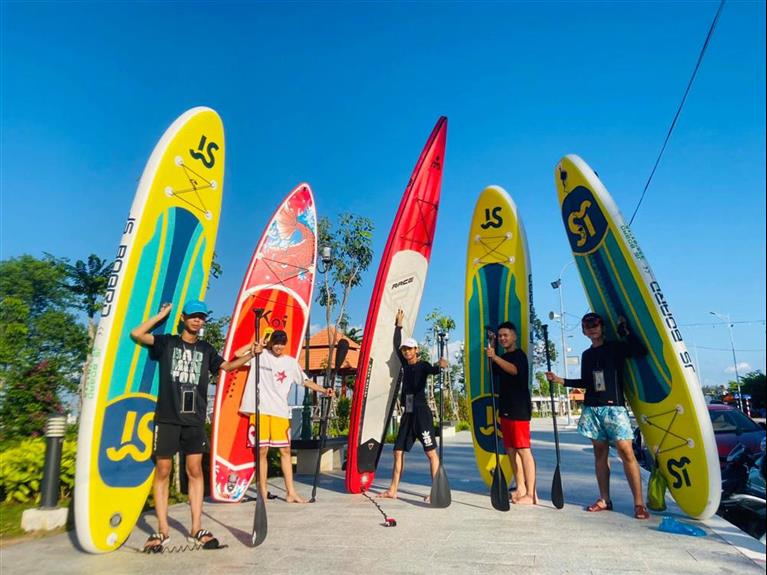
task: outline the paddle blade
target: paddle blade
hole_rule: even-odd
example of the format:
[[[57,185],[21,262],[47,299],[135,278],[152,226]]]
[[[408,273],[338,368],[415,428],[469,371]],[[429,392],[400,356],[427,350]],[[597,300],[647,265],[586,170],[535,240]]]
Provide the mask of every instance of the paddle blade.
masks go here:
[[[430,496],[430,505],[435,508],[445,508],[451,505],[451,492],[447,475],[444,466],[440,463],[438,470],[433,480]]]
[[[560,470],[559,465],[557,465],[553,479],[552,484],[551,496],[553,505],[558,509],[562,509],[564,506],[564,498],[562,486]]]
[[[495,467],[493,474],[493,479],[491,487],[491,504],[496,510],[503,511],[508,511],[510,507],[508,487],[503,471],[500,465]]]
[[[264,498],[259,495],[256,501],[256,506],[254,516],[254,520],[253,529],[251,537],[251,543],[253,547],[259,546],[266,539],[267,533],[267,516]]]

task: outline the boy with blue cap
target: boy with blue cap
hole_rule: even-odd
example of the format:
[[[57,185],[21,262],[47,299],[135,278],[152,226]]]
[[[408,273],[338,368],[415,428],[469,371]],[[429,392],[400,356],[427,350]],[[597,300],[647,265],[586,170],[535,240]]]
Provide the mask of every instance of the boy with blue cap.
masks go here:
[[[144,547],[144,552],[161,552],[169,539],[168,511],[169,481],[173,456],[180,451],[185,454],[189,486],[188,493],[192,519],[192,539],[206,549],[219,548],[219,541],[207,530],[201,528],[201,521],[204,486],[202,471],[202,456],[209,448],[204,426],[206,417],[209,376],[221,370],[229,371],[242,367],[252,356],[250,345],[237,350],[234,360],[225,361],[210,343],[200,340],[201,331],[207,320],[209,312],[205,303],[196,299],[185,302],[182,312],[180,335],[152,334],[152,330],[169,316],[173,304],[163,304],[159,312],[131,331],[131,339],[149,348],[149,359],[159,362],[159,385],[154,423],[153,456],[155,460],[155,473],[153,489],[159,530],[150,536]]]

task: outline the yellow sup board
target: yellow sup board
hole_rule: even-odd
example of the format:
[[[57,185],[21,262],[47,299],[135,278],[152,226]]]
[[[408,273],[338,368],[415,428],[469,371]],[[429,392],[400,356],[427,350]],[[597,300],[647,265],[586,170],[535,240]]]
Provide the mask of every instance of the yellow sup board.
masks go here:
[[[513,201],[503,188],[489,185],[481,194],[475,207],[470,228],[467,256],[465,304],[465,350],[464,354],[466,387],[471,408],[469,413],[476,460],[480,475],[489,486],[492,481],[492,472],[496,465],[494,439],[497,443],[504,475],[509,481],[513,475],[503,446],[498,415],[493,421],[492,388],[485,349],[487,345],[486,326],[495,330],[500,323],[510,320],[518,329],[518,347],[530,357],[532,350],[530,316],[531,304],[531,272],[525,232]]]
[[[187,111],[170,126],[156,146],[143,172],[117,252],[92,352],[92,359],[86,384],[79,428],[75,486],[75,520],[78,540],[85,550],[95,553],[114,551],[127,539],[139,516],[152,484],[154,468],[152,460],[153,422],[158,385],[157,363],[148,359],[148,351],[131,340],[129,331],[158,312],[162,303],[173,302],[172,314],[154,333],[174,333],[178,324],[183,304],[187,299],[203,299],[213,254],[222,198],[224,170],[224,138],[223,125],[217,113],[209,108],[199,107]]]
[[[694,366],[666,298],[644,254],[613,200],[593,170],[577,155],[567,155],[555,168],[555,181],[565,229],[591,308],[605,319],[606,339],[615,339],[618,316],[626,317],[633,333],[637,335],[649,352],[645,357],[628,360],[625,392],[648,446],[653,453],[672,495],[681,509],[693,518],[704,519],[714,514],[720,502],[721,477],[714,433]]]

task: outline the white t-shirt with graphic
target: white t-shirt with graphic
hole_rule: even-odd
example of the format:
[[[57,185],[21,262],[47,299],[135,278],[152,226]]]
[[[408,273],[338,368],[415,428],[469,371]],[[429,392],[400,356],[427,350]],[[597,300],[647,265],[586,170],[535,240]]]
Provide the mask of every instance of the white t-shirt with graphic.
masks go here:
[[[288,402],[288,396],[292,385],[303,385],[304,381],[310,379],[304,373],[296,359],[288,355],[274,356],[270,350],[264,350],[260,355],[259,411],[263,414],[281,417],[289,419],[291,414]],[[240,412],[249,414],[255,412],[255,378],[254,359],[249,362],[250,368],[240,408]]]

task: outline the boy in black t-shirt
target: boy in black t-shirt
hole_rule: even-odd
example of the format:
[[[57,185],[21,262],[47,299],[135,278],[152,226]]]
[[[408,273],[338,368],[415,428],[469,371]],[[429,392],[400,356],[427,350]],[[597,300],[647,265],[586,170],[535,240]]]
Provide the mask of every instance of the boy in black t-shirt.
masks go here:
[[[504,445],[509,456],[513,474],[516,479],[517,489],[512,498],[512,502],[525,505],[537,504],[536,479],[536,467],[531,448],[530,425],[532,406],[528,382],[529,378],[529,369],[527,356],[522,350],[517,348],[517,328],[512,322],[503,322],[497,329],[498,340],[503,349],[503,355],[497,355],[493,344],[489,345],[486,352],[493,365],[493,371],[496,379],[499,398],[500,421]]]
[[[605,341],[603,317],[595,313],[587,313],[581,320],[583,334],[591,340],[591,346],[583,352],[581,362],[581,379],[564,379],[550,372],[545,373],[548,381],[571,387],[586,388],[583,410],[578,424],[578,431],[591,440],[594,450],[595,468],[600,496],[594,503],[585,509],[590,512],[611,511],[613,507],[609,492],[610,484],[609,445],[614,442],[634,499],[634,517],[638,519],[649,519],[649,514],[644,504],[639,466],[633,451],[633,432],[624,397],[624,380],[625,362],[627,358],[644,356],[648,353],[641,341],[629,331],[626,319],[622,316],[617,319],[617,334],[627,341]]]
[[[153,488],[159,530],[150,536],[145,545],[144,552],[161,552],[169,538],[168,512],[169,480],[173,457],[178,450],[186,454],[186,469],[189,479],[188,494],[192,519],[192,539],[207,549],[218,549],[219,543],[208,530],[201,528],[201,520],[204,486],[202,471],[202,454],[208,451],[208,443],[204,428],[206,413],[209,376],[221,369],[231,371],[245,364],[253,355],[250,344],[235,352],[236,359],[226,362],[210,344],[198,338],[209,314],[207,307],[202,301],[192,300],[185,303],[182,313],[183,328],[181,335],[155,334],[149,332],[169,316],[172,304],[164,304],[159,312],[131,331],[131,338],[138,343],[149,347],[149,358],[159,362],[159,385],[154,423],[153,455],[155,459],[155,474]]]
[[[418,360],[418,345],[414,338],[401,339],[402,324],[404,317],[404,311],[400,309],[396,314],[393,346],[402,365],[402,381],[401,404],[404,410],[394,448],[394,461],[391,486],[378,497],[397,498],[398,485],[404,466],[404,453],[410,450],[416,439],[420,440],[430,464],[432,480],[439,468],[439,460],[436,451],[433,416],[427,402],[425,390],[428,375],[437,375],[441,369],[447,368],[447,362],[443,357],[434,365]]]

